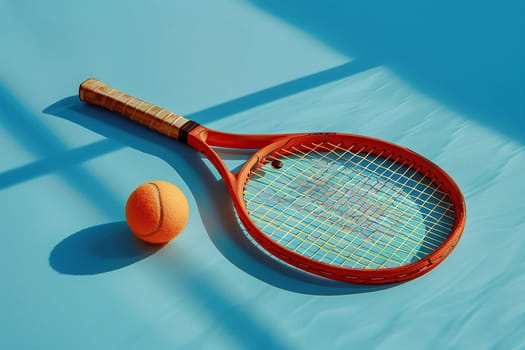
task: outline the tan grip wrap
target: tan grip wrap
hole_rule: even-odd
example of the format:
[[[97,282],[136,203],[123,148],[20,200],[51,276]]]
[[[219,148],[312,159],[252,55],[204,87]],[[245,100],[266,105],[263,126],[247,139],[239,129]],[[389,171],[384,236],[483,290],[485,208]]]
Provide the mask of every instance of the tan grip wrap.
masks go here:
[[[167,136],[178,139],[180,128],[190,120],[154,105],[113,88],[91,77],[80,84],[79,91],[79,96],[82,101],[105,108],[109,110],[120,114],[134,121],[146,126]]]

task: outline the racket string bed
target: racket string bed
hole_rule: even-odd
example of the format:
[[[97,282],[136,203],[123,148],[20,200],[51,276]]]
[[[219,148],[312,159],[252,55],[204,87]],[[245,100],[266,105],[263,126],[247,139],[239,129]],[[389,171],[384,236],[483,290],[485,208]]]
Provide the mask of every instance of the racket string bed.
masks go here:
[[[324,236],[319,236],[319,238],[322,238]],[[315,200],[316,200],[316,198],[312,198]],[[328,220],[330,218],[329,216]],[[300,224],[300,223],[301,222],[297,223]],[[294,228],[296,227],[291,227]],[[315,241],[314,244],[316,243]],[[322,204],[322,203],[321,202],[321,204]],[[297,225],[296,224],[296,226],[297,226]]]
[[[411,167],[383,156],[384,150],[374,154],[374,148],[364,153],[366,146],[354,151],[355,144],[345,148],[341,147],[342,143],[314,143],[309,145],[276,151],[268,160],[279,158],[285,162],[285,169],[273,169],[267,166],[254,173],[245,190],[245,200],[252,219],[259,224],[259,228],[280,244],[299,253],[329,264],[366,268],[388,267],[407,263],[409,259],[419,258],[436,249],[444,240],[451,224],[442,224],[442,218],[453,214],[445,199],[445,194],[423,176]],[[423,240],[418,230],[431,230],[432,235]],[[417,217],[422,206],[428,212],[422,217]],[[350,162],[353,173],[346,171]],[[443,198],[436,201],[436,194],[441,194]]]
[[[402,184],[398,181],[393,181],[397,184],[399,185]],[[374,159],[374,161],[382,154],[380,153],[377,157],[376,155],[376,159]],[[338,184],[341,185],[341,189],[345,184],[340,183],[342,184]],[[398,165],[400,167],[402,166],[400,165],[404,165],[404,164],[395,164]],[[371,177],[369,177],[368,176],[367,181],[371,179]],[[387,159],[384,159],[383,162],[384,163]],[[356,165],[359,165],[359,163],[356,163]],[[386,182],[384,182],[384,185],[386,185]],[[366,167],[363,169],[366,170]],[[363,156],[362,159],[364,159]],[[408,168],[407,171],[409,170]]]
[[[339,186],[333,189],[331,185],[320,197],[322,206],[330,210],[331,215],[325,217],[317,226],[326,227],[325,224],[329,223],[334,215],[337,220],[332,220],[332,224],[326,228],[325,232],[330,232],[334,230],[334,226],[338,226],[337,232],[331,236],[336,236],[340,232],[351,230],[352,226],[345,222],[350,218],[355,227],[360,216],[371,216],[366,213],[372,206],[361,212],[357,215],[353,214],[360,211],[354,209],[352,215],[347,216],[345,212],[339,209],[336,205],[345,205],[351,202],[353,195],[347,196],[353,193],[347,189],[341,191],[344,187]],[[321,246],[321,250],[325,251],[325,256],[332,250],[338,250],[342,252],[341,246],[342,240],[347,235],[342,235],[340,239],[335,242],[332,242],[330,248],[330,240],[323,240],[324,244]],[[331,172],[336,172],[343,168],[352,159],[350,157],[343,165]],[[320,235],[311,243],[315,245],[326,235]],[[313,180],[322,186],[330,181],[317,181],[314,175]],[[361,183],[359,188],[364,188],[369,179],[366,181]],[[322,200],[334,202],[332,204],[324,202]],[[309,148],[313,152],[318,153],[315,149]],[[335,160],[336,161],[342,157],[344,153]],[[345,201],[341,202],[342,198],[347,198]],[[348,242],[346,246],[347,246],[353,242]],[[352,158],[357,155],[353,154]],[[304,244],[304,240],[300,246]],[[372,188],[371,186],[368,191]]]
[[[316,200],[320,200],[320,205],[330,210],[330,215],[324,217],[321,221],[317,223],[316,227],[327,227],[326,232],[332,232],[335,228],[337,232],[332,236],[337,236],[338,232],[343,231],[350,230],[351,226],[346,221],[349,219],[355,223],[359,217],[355,215],[346,213],[338,208],[339,207],[349,204],[354,195],[346,196],[351,192],[346,189],[339,194],[341,188],[337,188],[334,192],[329,188]],[[330,242],[330,235],[320,234],[310,243],[314,245],[320,245],[322,251],[325,251],[325,255],[331,250],[339,250],[340,244],[343,242],[341,238],[335,242]],[[324,185],[324,181],[318,181],[314,176],[313,179],[319,185]],[[299,246],[300,249],[306,241],[304,241]],[[362,212],[362,215],[368,215],[366,212]],[[327,235],[329,239],[323,240]],[[343,153],[337,160],[345,154]],[[340,171],[337,169],[332,172]],[[331,225],[325,226],[331,222]],[[335,220],[331,219],[335,216]],[[366,185],[366,181],[363,186]],[[325,257],[323,256],[321,260]]]
[[[299,195],[293,199],[309,199],[316,203],[320,204],[314,209],[318,209],[320,205],[324,206],[326,204],[318,199],[321,199],[315,196],[315,190],[320,186],[309,186],[308,181],[310,181],[317,185],[322,183],[322,181],[316,177],[323,176],[327,167],[323,167],[325,168],[320,168],[318,172],[314,173],[310,178],[307,178],[295,185],[300,189],[293,188],[292,192]],[[305,209],[305,207],[312,203],[306,202],[301,206],[296,208],[305,210],[311,214],[312,214],[316,211],[313,209]],[[282,188],[289,186],[284,186],[275,191],[275,194],[279,193],[283,193]],[[289,206],[285,209],[291,208],[295,204],[294,201],[291,201]],[[307,215],[302,221],[297,222],[296,226],[302,223],[305,219],[310,219]],[[295,178],[294,181],[288,183],[287,185],[295,181]],[[260,216],[259,219],[263,219]],[[291,217],[287,217],[288,220]],[[311,192],[314,191],[314,193]]]
[[[410,216],[410,212],[408,218],[402,222],[406,214],[405,210],[401,210],[401,215],[397,215],[399,205],[405,202],[397,198],[403,191],[398,191],[393,197],[387,197],[391,200],[389,206],[390,208],[393,202],[395,204],[394,208],[388,210],[384,209],[383,213],[387,212],[390,215],[383,215],[379,218],[381,221],[370,222],[365,229],[374,224],[379,227],[383,227],[387,230],[381,233],[388,237],[388,236],[392,237],[383,245],[379,239],[376,241],[383,247],[377,252],[377,256],[381,256],[386,248],[390,248],[392,242],[400,237],[404,237],[405,241],[413,243],[412,234],[406,234],[402,236],[391,233],[398,233],[392,229],[396,226],[407,227],[411,222],[415,214],[415,210]],[[392,256],[395,256],[398,251],[406,252],[403,248],[404,242],[399,242],[394,245],[395,249]],[[359,259],[358,261],[362,260],[364,256],[368,255],[375,246],[371,244],[369,247]],[[421,192],[415,200],[419,200],[422,192]],[[388,226],[382,224],[388,221],[390,221]],[[425,205],[429,197],[421,204]],[[394,215],[393,222],[390,217],[393,213]],[[383,182],[382,188],[383,187],[389,182]],[[437,244],[436,246],[431,246],[432,249],[437,248]],[[416,227],[411,230],[413,231],[418,228]],[[381,188],[376,192],[381,192]],[[385,204],[382,200],[381,205]],[[411,176],[406,182],[413,177]],[[374,203],[372,204],[376,205],[379,203]],[[375,233],[374,231],[370,236]],[[398,181],[397,184],[401,184]],[[391,178],[388,179],[390,182]]]
[[[374,224],[378,224],[377,220],[387,211],[377,204],[378,195],[375,202],[377,203],[363,201],[357,208],[352,207],[354,213],[357,213],[354,226],[358,228],[361,226],[360,219],[363,224],[368,220],[368,225],[364,226],[361,231],[372,231],[371,234],[367,235],[362,232],[358,235],[355,235],[353,239],[342,246],[340,245],[344,238],[339,238],[335,244],[335,245],[340,247],[339,252],[328,261],[328,263],[332,263],[337,260],[344,257],[343,254],[354,244],[355,240],[361,236],[365,238],[362,243],[358,245],[346,256],[345,260],[348,260],[355,252],[359,250],[364,243],[368,240],[374,241],[373,234],[378,230],[370,230],[370,227]],[[379,194],[386,183],[385,181],[378,190],[371,184],[366,191],[361,197],[370,196],[370,191],[374,191]],[[344,194],[352,193],[347,202],[354,198],[354,203],[359,203],[355,195],[356,191],[347,191]],[[364,189],[372,178],[373,177],[368,177],[361,185]],[[325,259],[329,252],[326,250],[324,255],[320,257],[321,260]],[[364,255],[357,260],[351,259],[358,265]],[[380,152],[376,157],[375,160],[379,158],[384,152]],[[365,165],[361,172],[366,171],[369,167]],[[386,158],[382,161],[381,165],[386,162]],[[379,243],[379,237],[375,241]]]
[[[307,198],[313,200],[314,203],[318,202],[317,198],[313,196],[308,196],[311,191],[315,189],[314,185],[309,187],[311,188],[301,192],[295,188],[291,191],[299,195],[293,199],[294,200],[290,201],[288,207],[282,208],[281,207],[282,211],[278,212],[269,207],[267,211],[261,216],[257,218],[260,220],[264,219],[264,216],[268,216],[268,214],[273,214],[277,213],[277,215],[284,213],[294,206],[298,209],[310,205],[311,203],[302,201],[304,202],[297,207],[295,200],[307,199]],[[284,216],[285,220],[280,223],[283,224],[288,225],[290,229],[294,229],[299,225],[304,224],[302,223],[311,217],[308,216],[303,217],[302,220],[297,221],[294,226],[290,226],[287,222],[295,217],[289,216]],[[284,186],[274,187],[274,192],[271,196],[266,199],[269,200],[281,193],[286,197],[288,195],[281,190]],[[315,176],[320,176],[324,169],[322,167],[319,171],[313,174]],[[318,206],[309,211],[312,213],[320,207]],[[259,203],[259,206],[266,204],[264,201]],[[277,182],[278,178],[274,178],[272,182]],[[271,219],[265,224],[272,224]],[[304,180],[299,186],[304,185]],[[286,236],[284,236],[280,239],[286,239]],[[255,210],[259,209],[256,206]],[[260,193],[254,195],[258,196]],[[294,179],[293,177],[290,179]]]

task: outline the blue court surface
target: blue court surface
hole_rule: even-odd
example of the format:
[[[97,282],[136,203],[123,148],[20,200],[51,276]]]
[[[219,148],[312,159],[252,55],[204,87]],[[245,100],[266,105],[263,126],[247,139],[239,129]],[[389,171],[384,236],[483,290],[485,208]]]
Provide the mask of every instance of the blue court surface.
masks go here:
[[[416,349],[525,349],[525,3],[521,1],[305,1],[256,0],[178,1],[34,1],[0,0],[0,251],[0,349]],[[223,182],[197,151],[78,100],[78,85],[90,76],[218,130],[239,133],[274,133],[330,131],[367,135],[409,147],[438,164],[455,179],[465,195],[468,221],[460,244],[442,264],[424,276],[402,284],[374,287],[339,283],[297,271],[269,257],[250,242],[238,224]],[[158,179],[174,183],[188,196],[191,219],[179,237],[162,247],[149,246],[132,237],[125,222],[124,209],[128,195],[141,183]],[[231,156],[227,163],[234,169],[240,161]]]

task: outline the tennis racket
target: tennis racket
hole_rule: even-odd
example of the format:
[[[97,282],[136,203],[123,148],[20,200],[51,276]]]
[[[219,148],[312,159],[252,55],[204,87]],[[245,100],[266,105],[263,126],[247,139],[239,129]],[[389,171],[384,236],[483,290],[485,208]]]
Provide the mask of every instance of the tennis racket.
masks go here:
[[[119,91],[95,79],[89,79],[80,84],[79,95],[81,100],[117,113],[186,144],[203,153],[220,173],[227,187],[240,221],[249,235],[271,255],[302,270],[328,278],[348,282],[368,284],[394,283],[415,278],[429,271],[443,261],[458,243],[465,224],[466,212],[464,198],[454,180],[435,164],[410,150],[384,141],[368,137],[338,133],[309,133],[266,135],[241,135],[214,131],[169,111]],[[216,148],[256,149],[255,153],[246,161],[238,173],[231,172],[217,153]]]

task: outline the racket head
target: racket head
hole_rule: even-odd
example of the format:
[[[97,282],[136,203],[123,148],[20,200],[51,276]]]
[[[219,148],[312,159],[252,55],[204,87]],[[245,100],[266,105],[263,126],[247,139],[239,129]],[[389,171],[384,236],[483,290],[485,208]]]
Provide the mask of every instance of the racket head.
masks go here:
[[[314,274],[341,281],[368,284],[380,284],[400,282],[420,276],[438,265],[455,247],[463,231],[466,214],[463,196],[453,179],[434,163],[408,149],[374,138],[338,133],[315,133],[283,136],[257,151],[244,165],[238,174],[224,177],[230,190],[239,218],[249,235],[270,254],[289,264]],[[243,139],[244,147],[250,141]]]

